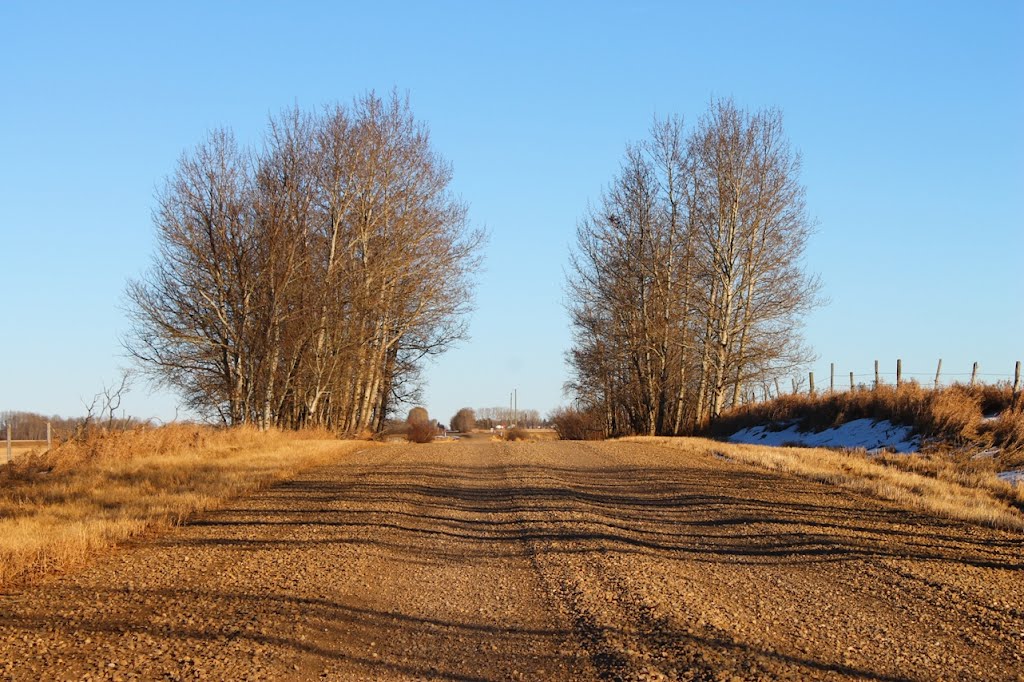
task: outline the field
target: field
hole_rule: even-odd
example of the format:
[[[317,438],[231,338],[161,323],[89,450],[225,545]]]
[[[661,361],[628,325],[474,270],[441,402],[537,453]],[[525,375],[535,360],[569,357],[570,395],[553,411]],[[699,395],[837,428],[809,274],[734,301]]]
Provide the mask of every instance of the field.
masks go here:
[[[952,456],[971,455],[987,450],[994,467],[998,465],[1004,470],[1024,466],[1024,399],[1008,384],[953,385],[932,389],[911,381],[898,386],[881,385],[871,390],[784,395],[771,400],[742,406],[725,413],[709,427],[707,436],[726,437],[744,429],[769,425],[798,425],[800,430],[814,432],[862,419],[873,421],[882,420],[912,428],[919,442],[913,449]]]
[[[1021,531],[948,518],[918,502],[930,493],[905,480],[906,496],[879,500],[879,491],[848,485],[878,472],[850,469],[845,480],[743,461],[742,454],[768,449],[689,439],[593,442],[503,442],[473,438],[427,444],[355,445],[327,441],[315,448],[322,464],[188,516],[186,522],[60,573],[36,578],[33,588],[10,586],[0,601],[0,677],[11,679],[159,679],[504,680],[1019,679],[1024,672]],[[222,456],[233,462],[293,460],[310,442],[229,432],[200,445],[169,469],[181,476]],[[112,488],[138,467],[113,467],[101,485]]]
[[[12,440],[11,445],[12,445],[11,452],[13,459],[17,459],[34,450],[38,451],[42,451],[46,449],[46,441],[26,440]],[[0,443],[0,464],[7,461],[6,439]]]
[[[183,522],[192,513],[217,507],[232,496],[256,490],[265,485],[371,444],[339,441],[324,433],[301,434],[263,433],[245,428],[225,431],[193,427],[172,426],[125,433],[98,434],[83,442],[68,442],[47,453],[37,448],[35,455],[21,454],[12,465],[0,466],[0,587],[14,579],[26,580],[74,566],[96,552],[149,530]]]

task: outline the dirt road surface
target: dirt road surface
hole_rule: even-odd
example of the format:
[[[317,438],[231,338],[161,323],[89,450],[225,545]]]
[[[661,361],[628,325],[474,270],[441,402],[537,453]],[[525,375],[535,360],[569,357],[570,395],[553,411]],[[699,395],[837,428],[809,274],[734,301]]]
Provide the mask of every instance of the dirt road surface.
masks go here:
[[[371,448],[198,518],[188,526],[100,555],[89,567],[0,595],[0,679],[629,680],[867,679],[1024,680],[1024,560],[1021,536],[934,518],[839,489],[706,456],[637,443],[475,442]]]

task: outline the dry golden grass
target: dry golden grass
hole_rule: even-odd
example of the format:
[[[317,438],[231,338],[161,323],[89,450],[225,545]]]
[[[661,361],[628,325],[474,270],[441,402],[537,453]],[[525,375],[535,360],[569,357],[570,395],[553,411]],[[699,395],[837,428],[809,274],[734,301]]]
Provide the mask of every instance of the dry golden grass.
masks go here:
[[[785,395],[769,401],[743,406],[725,413],[710,427],[709,435],[726,436],[744,428],[776,422],[799,421],[804,429],[819,430],[859,418],[886,419],[898,424],[911,426],[933,444],[943,447],[995,447],[1011,452],[1024,449],[1024,399],[1014,398],[1011,387],[1006,384],[968,386],[957,384],[935,390],[924,388],[916,382],[910,381],[899,386],[883,385],[873,390],[861,390],[833,393],[822,393],[812,396],[801,394]],[[985,419],[994,414],[999,416],[995,419]]]
[[[624,441],[651,443],[711,455],[716,455],[771,470],[791,473],[814,480],[841,486],[949,518],[1005,529],[1024,530],[1024,514],[1007,501],[1020,493],[991,474],[968,475],[952,468],[940,476],[937,470],[927,471],[931,475],[885,465],[885,460],[871,459],[864,453],[811,448],[793,448],[730,444],[695,438],[631,437]],[[922,459],[902,457],[903,463]]]
[[[26,440],[12,440],[11,445],[11,455],[12,459],[18,459],[30,453],[38,451],[42,451],[46,449],[46,441]],[[0,464],[6,463],[7,459],[7,452],[6,441],[0,441]]]
[[[230,498],[290,476],[308,467],[327,463],[372,444],[358,441],[338,441],[326,432],[310,433],[261,432],[248,428],[217,430],[209,428],[172,425],[159,428],[92,436],[81,442],[67,442],[46,453],[37,453],[0,468],[0,585],[16,580],[25,580],[79,563],[97,549],[107,547],[150,529],[178,524],[196,512],[212,508]]]

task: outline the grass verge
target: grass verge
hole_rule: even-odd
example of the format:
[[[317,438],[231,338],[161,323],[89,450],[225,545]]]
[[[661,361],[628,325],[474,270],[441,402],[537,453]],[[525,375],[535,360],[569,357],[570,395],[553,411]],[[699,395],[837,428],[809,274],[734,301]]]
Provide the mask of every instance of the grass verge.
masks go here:
[[[705,435],[722,438],[745,428],[775,423],[799,423],[802,430],[818,431],[860,418],[885,419],[894,423],[913,427],[926,440],[926,448],[944,450],[966,447],[972,449],[998,448],[1008,460],[1007,465],[1024,464],[1024,396],[1015,396],[1009,384],[952,385],[933,390],[911,381],[898,386],[882,385],[872,390],[860,390],[832,393],[784,395],[768,401],[741,406],[727,412],[709,426]]]
[[[920,472],[887,465],[886,461],[873,458],[862,452],[804,448],[773,447],[722,443],[698,438],[630,437],[622,441],[647,443],[709,455],[717,455],[770,470],[791,473],[813,480],[840,486],[945,517],[1003,529],[1024,530],[1024,514],[1011,502],[1015,499],[1024,504],[1022,493],[991,474],[966,475],[953,469],[944,474],[923,465]],[[924,459],[901,457],[905,461]]]
[[[180,524],[192,514],[213,508],[230,498],[253,491],[293,475],[306,468],[336,461],[339,457],[373,445],[363,441],[339,441],[326,432],[261,432],[247,427],[224,430],[190,426],[174,425],[112,434],[96,434],[84,440],[65,443],[48,452],[30,453],[11,465],[0,466],[0,586],[16,582],[29,582],[40,576],[78,564],[98,549],[109,547],[151,529]]]

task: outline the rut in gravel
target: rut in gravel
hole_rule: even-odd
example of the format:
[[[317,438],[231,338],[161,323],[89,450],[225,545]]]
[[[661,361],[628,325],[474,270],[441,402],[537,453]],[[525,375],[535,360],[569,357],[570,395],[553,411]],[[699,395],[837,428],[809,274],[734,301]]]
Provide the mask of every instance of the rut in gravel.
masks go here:
[[[1021,536],[931,517],[846,491],[675,449],[635,443],[495,443],[480,441],[372,448],[207,514],[170,533],[110,552],[85,569],[0,596],[0,679],[452,679],[456,680],[829,679],[1024,679],[1024,562]]]

